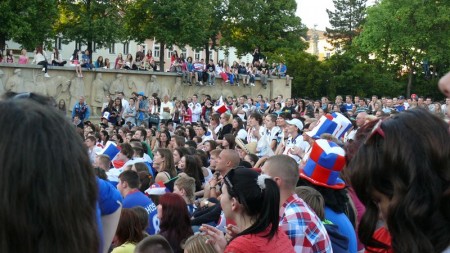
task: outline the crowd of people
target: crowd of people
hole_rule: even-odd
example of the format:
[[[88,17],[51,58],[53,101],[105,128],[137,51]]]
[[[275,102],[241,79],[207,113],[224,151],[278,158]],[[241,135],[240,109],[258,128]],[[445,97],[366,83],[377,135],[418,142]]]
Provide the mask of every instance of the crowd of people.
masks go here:
[[[255,86],[255,82],[257,77],[261,79],[262,86],[266,89],[270,78],[286,78],[286,85],[290,85],[290,78],[287,74],[287,66],[282,62],[269,65],[259,52],[259,49],[255,49],[252,62],[247,63],[243,62],[239,63],[235,60],[232,65],[222,60],[216,63],[211,58],[207,64],[201,59],[196,59],[180,54],[175,50],[170,54],[170,68],[166,71],[177,73],[183,77],[183,83],[191,85],[195,84],[200,86],[205,85],[215,86],[216,77],[220,76],[223,82],[238,86]],[[70,67],[74,67],[78,77],[83,78],[82,70],[104,69],[158,71],[158,67],[151,50],[143,51],[142,47],[139,47],[134,58],[132,54],[127,54],[125,58],[120,52],[114,61],[99,55],[96,60],[93,58],[92,51],[88,49],[82,51],[76,48],[68,61],[63,60],[58,48],[54,48],[49,59],[41,46],[35,48],[33,63],[43,66],[44,77],[50,77],[47,72],[48,65],[55,66],[65,66],[68,62]],[[0,63],[15,63],[15,58],[12,50],[8,50],[5,58],[0,51]],[[18,64],[29,64],[26,49],[22,49],[21,54],[18,59]]]
[[[0,149],[0,177],[5,179],[0,188],[5,197],[0,208],[0,219],[4,225],[0,233],[0,251],[11,252],[153,252],[450,252],[450,130],[448,121],[450,97],[443,104],[413,94],[409,99],[373,96],[369,99],[349,96],[337,96],[333,104],[325,96],[320,100],[283,98],[267,99],[260,95],[254,99],[245,96],[213,99],[195,95],[182,101],[172,100],[164,93],[162,101],[157,94],[147,95],[139,92],[126,99],[121,92],[103,110],[100,125],[89,121],[89,109],[82,96],[71,112],[72,125],[51,99],[32,93],[7,93],[0,103],[1,138]],[[445,95],[450,88],[450,74],[443,78],[439,87]],[[24,145],[17,145],[19,135]]]

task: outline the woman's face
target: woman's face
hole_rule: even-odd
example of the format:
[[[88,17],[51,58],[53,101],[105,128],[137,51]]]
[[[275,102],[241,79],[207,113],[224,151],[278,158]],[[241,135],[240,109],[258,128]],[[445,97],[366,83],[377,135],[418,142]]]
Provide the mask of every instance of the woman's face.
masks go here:
[[[123,59],[121,58],[123,57],[121,53],[119,53],[118,56],[119,59]]]
[[[211,151],[211,143],[209,142],[205,142],[204,147],[204,151],[208,152]]]
[[[277,126],[285,126],[286,122],[284,118],[282,117],[277,117],[276,124],[277,122]]]
[[[253,167],[254,163],[252,160],[251,160],[249,155],[247,155],[244,157],[244,161],[245,161],[249,162]]]
[[[222,146],[226,148],[230,147],[229,146],[229,142],[224,138],[222,141]]]
[[[242,149],[237,146],[236,147],[236,151],[238,152],[240,159],[244,159],[244,157],[248,154],[245,152],[246,151]]]
[[[119,135],[123,136],[124,134],[123,130],[121,129],[120,128],[118,132],[119,134]]]
[[[238,128],[238,124],[237,120],[233,120],[232,123],[232,127],[236,129]]]
[[[120,99],[116,99],[115,102],[116,107],[117,106],[121,105],[121,100]]]
[[[178,168],[183,171],[184,171],[186,167],[186,163],[184,155],[183,158],[182,156],[178,163]]]
[[[164,159],[159,152],[155,152],[157,153],[154,156],[154,157],[153,161],[156,168],[161,168],[161,166],[160,166],[164,161]]]
[[[223,184],[222,187],[222,194],[220,200],[220,202],[221,206],[226,218],[231,218],[233,217],[232,204],[231,202],[236,200],[232,199],[230,199],[230,196],[228,192],[226,184]]]
[[[160,141],[162,142],[166,142],[168,139],[166,133],[161,133],[160,136]]]
[[[279,110],[280,108],[281,110],[281,107],[277,102],[275,105],[275,109]]]
[[[172,148],[177,148],[178,146],[175,140],[175,138],[172,138],[170,141],[170,146],[171,144]]]
[[[65,105],[65,101],[64,100],[60,100],[59,104],[60,106],[64,106]]]
[[[181,158],[179,152],[176,150],[174,150],[173,153],[173,157],[175,165],[177,165],[179,162]]]
[[[103,132],[100,132],[100,137],[102,141],[105,141],[106,139],[106,134],[105,136]]]
[[[130,133],[129,132],[126,136],[126,141],[129,143],[132,138],[132,134]]]

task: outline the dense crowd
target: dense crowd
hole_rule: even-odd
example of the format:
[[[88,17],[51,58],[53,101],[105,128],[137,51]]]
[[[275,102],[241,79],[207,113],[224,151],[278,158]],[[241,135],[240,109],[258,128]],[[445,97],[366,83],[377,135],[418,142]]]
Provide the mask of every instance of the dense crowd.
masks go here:
[[[196,95],[181,101],[138,92],[126,99],[121,92],[103,108],[99,125],[89,121],[90,109],[82,96],[72,110],[70,125],[63,108],[50,99],[31,93],[8,93],[0,103],[0,120],[7,123],[0,125],[1,178],[7,179],[0,185],[5,197],[0,209],[0,218],[5,225],[0,233],[0,251],[9,252],[154,252],[444,252],[450,252],[450,154],[448,117],[450,97],[443,104],[413,94],[409,99],[373,96],[369,99],[349,96],[337,96],[333,104],[325,96],[320,100],[282,98],[267,99],[260,95],[253,99],[245,96],[213,99],[208,96],[200,98]],[[450,74],[440,87],[445,95],[450,86]],[[19,135],[23,145],[17,145]]]

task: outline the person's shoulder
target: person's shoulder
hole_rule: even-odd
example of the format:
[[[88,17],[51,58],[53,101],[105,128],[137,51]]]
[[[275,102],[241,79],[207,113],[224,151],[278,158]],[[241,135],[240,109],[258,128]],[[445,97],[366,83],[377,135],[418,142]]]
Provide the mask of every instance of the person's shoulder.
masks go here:
[[[136,246],[135,244],[127,242],[113,249],[112,253],[133,253]]]

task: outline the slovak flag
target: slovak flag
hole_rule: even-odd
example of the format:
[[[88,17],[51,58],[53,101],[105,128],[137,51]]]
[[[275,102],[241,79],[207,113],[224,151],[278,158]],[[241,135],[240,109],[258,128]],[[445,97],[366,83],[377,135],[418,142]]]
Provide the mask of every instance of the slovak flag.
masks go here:
[[[227,111],[228,109],[227,107],[223,101],[223,98],[222,95],[216,103],[216,106],[213,107],[214,111],[216,111],[216,112],[221,114]]]
[[[350,129],[352,125],[350,120],[346,117],[340,113],[336,113],[331,114],[327,114],[323,116],[319,119],[318,124],[310,131],[305,133],[315,139],[319,139],[321,134],[326,133],[332,134],[334,136],[339,139]]]

